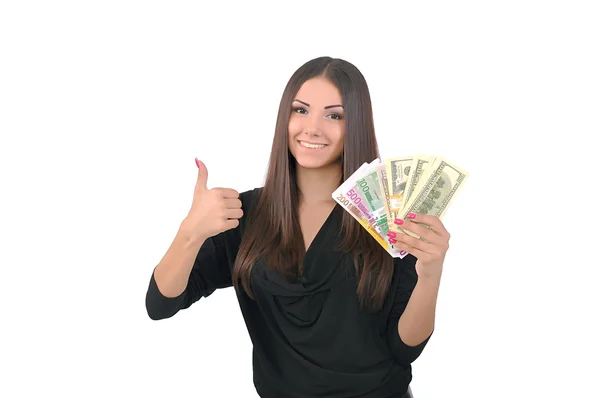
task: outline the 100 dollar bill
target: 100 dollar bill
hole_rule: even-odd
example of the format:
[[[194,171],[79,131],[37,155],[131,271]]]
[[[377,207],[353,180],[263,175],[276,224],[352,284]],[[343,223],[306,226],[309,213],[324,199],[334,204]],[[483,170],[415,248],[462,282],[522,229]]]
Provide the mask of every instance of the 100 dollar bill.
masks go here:
[[[414,213],[432,215],[442,219],[455,196],[460,190],[469,176],[468,172],[443,157],[438,156],[429,166],[409,200],[397,217],[404,220],[409,213]],[[390,229],[397,233],[400,232],[417,238],[421,238],[416,234],[404,230],[395,224],[390,224]]]
[[[410,167],[409,174],[407,178],[406,188],[400,205],[401,209],[405,207],[408,203],[412,194],[418,185],[421,180],[422,182],[421,176],[427,171],[429,164],[436,158],[433,156],[423,154],[419,154],[414,156]]]

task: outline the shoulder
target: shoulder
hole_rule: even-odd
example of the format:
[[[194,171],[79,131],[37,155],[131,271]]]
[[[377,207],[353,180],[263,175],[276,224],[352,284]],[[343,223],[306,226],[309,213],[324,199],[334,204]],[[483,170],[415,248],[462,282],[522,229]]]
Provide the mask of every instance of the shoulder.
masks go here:
[[[246,225],[250,220],[250,216],[253,212],[253,210],[258,202],[263,188],[262,187],[258,187],[253,189],[241,192],[240,191],[239,197],[241,202],[244,215],[240,220],[242,230],[245,230]]]
[[[239,197],[242,203],[242,207],[244,210],[248,210],[253,207],[258,200],[263,188],[262,187],[258,187],[253,189],[240,192]]]
[[[235,228],[225,231],[214,237],[215,240],[224,242],[231,247],[239,247],[240,242],[248,225],[249,220],[248,216],[256,203],[257,203],[262,188],[254,188],[246,191],[238,192],[241,203],[241,207],[243,211],[243,215],[239,220],[239,225]]]

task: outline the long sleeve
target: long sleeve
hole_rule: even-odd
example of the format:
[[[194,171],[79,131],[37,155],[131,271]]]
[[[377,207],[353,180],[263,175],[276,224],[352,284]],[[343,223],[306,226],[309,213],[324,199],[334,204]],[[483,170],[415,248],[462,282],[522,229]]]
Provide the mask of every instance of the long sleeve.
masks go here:
[[[186,309],[202,298],[210,296],[216,289],[232,286],[232,270],[239,248],[245,224],[245,217],[241,218],[238,227],[221,233],[206,240],[199,250],[192,269],[186,288],[179,296],[170,298],[163,295],[158,288],[154,276],[154,269],[151,276],[146,296],[146,308],[150,319],[157,320],[171,317],[182,309]],[[256,199],[257,189],[241,193],[240,198],[245,216],[249,213],[253,203]]]
[[[398,363],[407,367],[419,357],[431,336],[417,346],[410,346],[404,343],[400,337],[398,331],[398,322],[407,305],[418,279],[415,267],[416,263],[416,257],[409,255],[403,259],[394,258],[395,272],[399,274],[388,324],[388,344]]]
[[[188,308],[202,297],[209,297],[217,288],[224,288],[232,286],[231,270],[236,257],[240,241],[238,228],[217,235],[206,240],[200,249],[196,258],[185,290],[177,297],[166,297],[159,290],[155,279],[153,270],[146,295],[146,306],[148,314],[151,319],[157,320],[171,317],[176,314],[179,310]]]

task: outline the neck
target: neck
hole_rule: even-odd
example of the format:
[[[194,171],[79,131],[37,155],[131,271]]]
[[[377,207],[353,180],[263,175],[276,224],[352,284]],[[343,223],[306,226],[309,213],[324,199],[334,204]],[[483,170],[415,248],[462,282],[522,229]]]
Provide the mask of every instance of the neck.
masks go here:
[[[300,200],[301,204],[316,204],[326,202],[333,202],[332,193],[338,188],[342,181],[342,171],[340,162],[336,162],[327,166],[316,169],[311,169],[305,168],[297,164],[296,171],[296,175],[300,196]]]

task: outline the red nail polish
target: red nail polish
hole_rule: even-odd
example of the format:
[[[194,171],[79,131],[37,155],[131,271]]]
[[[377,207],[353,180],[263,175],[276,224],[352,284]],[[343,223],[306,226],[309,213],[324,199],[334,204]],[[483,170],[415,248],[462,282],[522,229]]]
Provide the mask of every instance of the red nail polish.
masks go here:
[[[396,219],[395,218],[394,223],[398,225],[402,225],[404,222],[404,220],[400,219]]]
[[[387,234],[387,236],[389,236],[390,238],[394,238],[398,235],[395,232],[391,231],[390,230]]]
[[[195,158],[195,162],[198,169],[199,167],[199,162],[197,158]]]
[[[412,213],[411,213],[406,216],[410,219],[414,219],[416,218],[416,214]]]
[[[394,239],[391,238],[389,239],[390,243],[394,244],[398,242]]]

